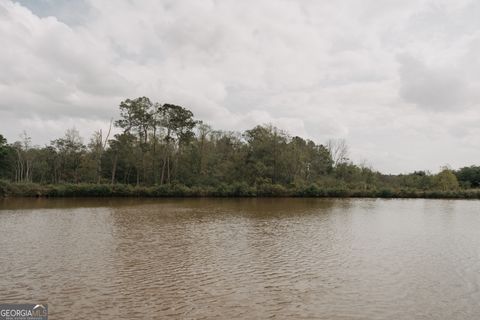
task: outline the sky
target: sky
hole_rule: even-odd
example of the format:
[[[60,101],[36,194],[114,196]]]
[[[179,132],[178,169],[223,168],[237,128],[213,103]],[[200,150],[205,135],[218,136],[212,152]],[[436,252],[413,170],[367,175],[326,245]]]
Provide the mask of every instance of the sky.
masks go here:
[[[321,144],[332,138],[345,138],[350,148],[350,159],[386,173],[405,173],[420,169],[438,173],[441,166],[448,165],[454,168],[480,163],[480,2],[475,0],[437,1],[413,0],[241,0],[24,0],[18,1],[0,0],[0,132],[12,143],[25,130],[35,144],[43,145],[63,135],[66,129],[76,127],[86,140],[97,129],[107,130],[110,118],[117,118],[119,101],[146,95],[154,101],[182,105],[192,110],[195,116],[217,129],[242,131],[260,124],[271,124]]]

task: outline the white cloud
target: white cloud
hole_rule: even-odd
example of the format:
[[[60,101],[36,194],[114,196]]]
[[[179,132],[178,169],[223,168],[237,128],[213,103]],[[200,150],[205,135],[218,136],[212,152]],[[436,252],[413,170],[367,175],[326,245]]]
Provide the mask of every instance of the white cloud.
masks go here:
[[[390,172],[424,169],[436,170],[445,163],[457,166],[473,163],[480,158],[477,123],[480,118],[480,24],[478,17],[480,6],[474,1],[385,0],[381,1],[247,0],[243,1],[187,0],[183,1],[163,0],[84,0],[78,1],[20,0],[21,5],[8,0],[0,0],[0,41],[5,44],[0,52],[0,132],[12,141],[25,128],[39,145],[61,135],[64,130],[74,124],[85,137],[94,130],[107,127],[110,117],[116,117],[118,103],[125,98],[146,95],[157,101],[184,105],[192,109],[197,117],[217,128],[242,130],[264,123],[271,123],[289,131],[321,142],[333,137],[344,137],[350,142],[353,160],[367,159],[375,168]]]

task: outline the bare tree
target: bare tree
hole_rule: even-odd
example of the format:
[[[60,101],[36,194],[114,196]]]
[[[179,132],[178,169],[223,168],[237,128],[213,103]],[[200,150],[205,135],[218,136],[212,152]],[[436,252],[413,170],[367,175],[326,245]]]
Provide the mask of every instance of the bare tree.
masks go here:
[[[198,168],[199,166],[199,171],[200,175],[204,174],[206,170],[205,159],[206,156],[205,147],[208,135],[212,132],[212,128],[209,125],[205,124],[201,121],[199,121],[197,125],[197,132],[199,143],[199,152],[200,154]]]
[[[22,141],[18,141],[13,144],[14,150],[16,151],[17,159],[15,169],[15,180],[18,182],[32,182],[32,166],[33,160],[31,152],[31,138],[24,130],[20,136],[21,140]]]
[[[92,152],[93,152],[96,163],[96,171],[95,175],[97,184],[101,182],[101,175],[102,171],[101,170],[102,166],[101,159],[102,161],[102,156],[107,146],[108,140],[112,129],[113,119],[111,119],[108,131],[104,140],[103,135],[102,129],[95,131],[91,139],[90,146]]]
[[[349,158],[349,148],[345,139],[330,139],[329,141],[328,139],[326,146],[331,155],[333,162],[333,163],[335,167],[342,163],[348,162]]]

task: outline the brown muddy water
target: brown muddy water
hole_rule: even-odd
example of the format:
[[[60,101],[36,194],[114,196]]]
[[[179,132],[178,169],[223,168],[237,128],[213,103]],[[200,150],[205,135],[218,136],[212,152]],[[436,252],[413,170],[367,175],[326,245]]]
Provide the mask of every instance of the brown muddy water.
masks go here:
[[[480,319],[480,201],[458,200],[302,199],[162,199],[158,200],[126,199],[0,199],[0,303],[48,302],[51,319],[384,319]]]

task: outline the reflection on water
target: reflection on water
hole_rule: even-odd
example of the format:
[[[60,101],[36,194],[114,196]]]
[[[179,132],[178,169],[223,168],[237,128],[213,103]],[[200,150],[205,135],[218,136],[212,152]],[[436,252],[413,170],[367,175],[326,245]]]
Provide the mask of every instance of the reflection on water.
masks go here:
[[[464,319],[480,317],[480,214],[480,201],[340,199],[180,199],[9,199],[0,201],[0,303],[47,301],[52,319],[65,319],[69,317],[103,319],[152,319],[167,318],[250,319],[275,317],[281,319],[313,318],[324,319]]]

